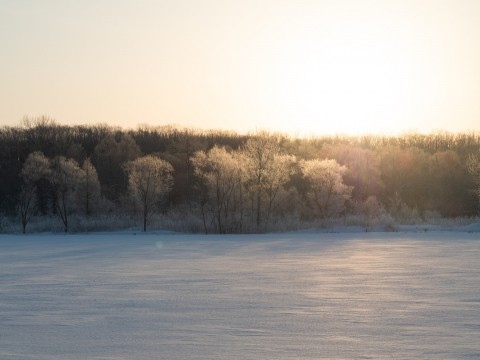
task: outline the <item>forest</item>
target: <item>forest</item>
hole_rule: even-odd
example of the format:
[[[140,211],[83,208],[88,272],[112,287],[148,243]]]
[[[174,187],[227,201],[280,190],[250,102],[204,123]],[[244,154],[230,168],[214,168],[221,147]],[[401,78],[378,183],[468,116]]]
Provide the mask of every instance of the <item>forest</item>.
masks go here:
[[[378,226],[394,231],[399,224],[414,224],[442,219],[471,218],[478,216],[480,195],[480,134],[439,132],[430,134],[410,133],[395,136],[379,135],[349,136],[345,135],[301,137],[265,132],[246,134],[211,130],[181,129],[171,126],[138,125],[135,130],[103,125],[63,126],[51,118],[43,117],[25,118],[19,126],[0,128],[0,232],[33,231],[85,231],[136,228],[143,230],[156,229],[211,233],[244,233],[295,230],[311,227],[326,227],[336,224],[364,226],[366,230]]]

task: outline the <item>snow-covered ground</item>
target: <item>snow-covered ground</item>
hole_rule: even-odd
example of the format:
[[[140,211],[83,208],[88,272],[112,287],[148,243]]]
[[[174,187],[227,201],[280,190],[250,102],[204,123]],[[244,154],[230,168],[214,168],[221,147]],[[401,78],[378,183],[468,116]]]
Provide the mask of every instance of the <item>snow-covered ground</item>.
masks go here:
[[[87,235],[0,235],[0,359],[223,359],[480,359],[480,233],[450,232],[387,233],[308,233],[214,236],[199,235],[118,233]]]

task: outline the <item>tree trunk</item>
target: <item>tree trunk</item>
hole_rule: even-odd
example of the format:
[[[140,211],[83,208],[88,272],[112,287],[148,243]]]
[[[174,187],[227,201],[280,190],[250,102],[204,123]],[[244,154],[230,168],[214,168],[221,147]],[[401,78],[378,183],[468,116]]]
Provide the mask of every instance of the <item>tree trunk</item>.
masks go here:
[[[216,214],[218,227],[218,231],[221,235],[223,233],[223,229],[221,215],[222,206],[221,205],[219,184],[218,183],[218,179],[217,179],[216,198]]]
[[[201,210],[203,223],[205,234],[208,235],[208,230],[206,222],[205,210],[204,208],[205,206],[202,202],[201,206]]]
[[[147,223],[148,211],[148,207],[146,203],[144,203],[143,220],[143,231],[146,232]]]
[[[258,192],[257,197],[257,217],[256,219],[257,231],[259,230],[261,221],[261,197],[260,192]]]

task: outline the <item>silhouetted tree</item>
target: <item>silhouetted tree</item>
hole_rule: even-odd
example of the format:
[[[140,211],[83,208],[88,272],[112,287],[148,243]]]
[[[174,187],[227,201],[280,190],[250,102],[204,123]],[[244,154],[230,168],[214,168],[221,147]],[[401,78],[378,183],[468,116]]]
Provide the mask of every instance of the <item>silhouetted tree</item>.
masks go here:
[[[473,191],[476,196],[478,201],[480,202],[480,156],[475,154],[476,155],[472,154],[468,156],[467,164],[467,168],[470,174],[473,176],[475,184]]]
[[[449,217],[456,217],[470,215],[472,206],[468,206],[471,201],[472,194],[469,190],[471,183],[465,165],[454,151],[448,150],[435,153],[430,157],[430,174],[425,174],[425,178],[429,180],[428,193],[430,209],[438,211],[442,216]]]
[[[113,133],[108,133],[99,143],[95,148],[92,162],[97,170],[100,181],[102,185],[102,192],[109,200],[114,200],[118,199],[120,195],[126,191],[127,185],[127,180],[122,167],[125,162],[134,160],[139,157],[141,153],[139,148],[131,136],[127,134],[123,134],[118,142]]]
[[[94,206],[98,204],[100,200],[101,195],[100,188],[100,183],[98,177],[97,172],[95,168],[92,164],[89,157],[82,163],[82,171],[80,181],[79,181],[77,193],[84,212],[88,217],[92,212]]]

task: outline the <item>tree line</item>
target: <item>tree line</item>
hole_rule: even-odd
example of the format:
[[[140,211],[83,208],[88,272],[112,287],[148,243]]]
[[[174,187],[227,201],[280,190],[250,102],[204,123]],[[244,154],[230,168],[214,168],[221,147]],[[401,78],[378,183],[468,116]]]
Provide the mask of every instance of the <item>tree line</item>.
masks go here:
[[[116,214],[140,220],[145,231],[156,213],[166,216],[177,210],[200,225],[194,230],[209,233],[259,232],[294,223],[320,224],[329,219],[355,217],[366,223],[382,217],[396,223],[417,221],[432,213],[444,217],[470,217],[478,214],[480,194],[480,136],[475,133],[406,134],[399,136],[322,136],[303,138],[264,132],[244,135],[232,132],[141,126],[129,130],[105,125],[85,126],[64,126],[47,117],[25,118],[19,127],[0,127],[0,213],[11,218],[16,218],[25,232],[30,219],[37,216],[55,216],[68,232],[72,213],[88,218],[106,214]]]

